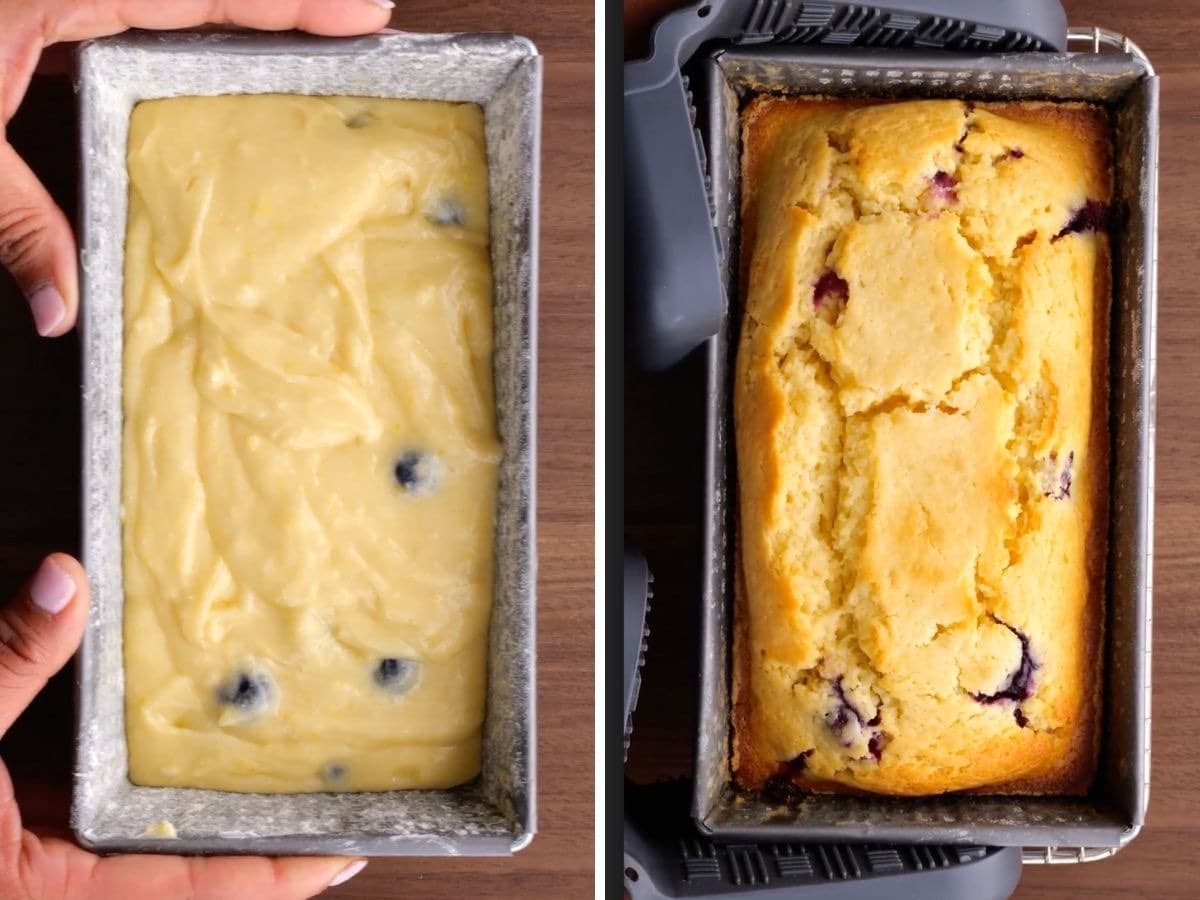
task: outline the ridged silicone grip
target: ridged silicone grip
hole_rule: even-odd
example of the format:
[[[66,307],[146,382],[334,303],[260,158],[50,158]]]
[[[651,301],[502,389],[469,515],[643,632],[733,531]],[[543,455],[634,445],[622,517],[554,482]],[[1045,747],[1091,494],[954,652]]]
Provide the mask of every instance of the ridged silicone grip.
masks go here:
[[[677,77],[651,89],[625,96],[624,177],[627,338],[630,355],[642,367],[653,370],[669,367],[717,331],[724,313],[725,298],[720,275],[718,245],[712,223],[703,166],[683,82]]]
[[[720,276],[719,249],[710,214],[702,158],[680,69],[705,40],[725,39],[740,43],[780,43],[983,51],[1063,50],[1066,43],[1066,17],[1058,0],[916,0],[868,5],[792,0],[709,0],[664,16],[654,31],[652,57],[625,65],[624,129],[625,277],[627,351],[641,367],[653,370],[669,367],[719,330],[726,302]]]

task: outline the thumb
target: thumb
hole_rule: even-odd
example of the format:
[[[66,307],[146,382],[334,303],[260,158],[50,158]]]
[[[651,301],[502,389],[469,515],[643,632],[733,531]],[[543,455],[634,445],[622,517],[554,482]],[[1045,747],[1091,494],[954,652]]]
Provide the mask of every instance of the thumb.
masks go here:
[[[0,735],[4,734],[47,682],[71,657],[81,640],[87,613],[88,586],[82,566],[67,554],[56,553],[48,556],[14,600],[0,610]]]
[[[0,139],[0,264],[11,273],[30,305],[37,331],[43,336],[58,336],[70,330],[75,322],[77,306],[77,268],[75,242],[68,220],[32,171],[10,144]]]

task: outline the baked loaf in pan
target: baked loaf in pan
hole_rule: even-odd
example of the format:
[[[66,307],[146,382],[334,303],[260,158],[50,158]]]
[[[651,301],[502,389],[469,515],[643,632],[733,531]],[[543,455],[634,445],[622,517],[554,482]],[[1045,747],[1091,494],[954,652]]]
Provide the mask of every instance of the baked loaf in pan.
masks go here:
[[[738,785],[752,790],[776,786],[914,796],[973,789],[992,793],[1081,794],[1091,784],[1097,753],[1107,493],[1107,323],[1111,282],[1107,223],[1111,184],[1109,128],[1105,110],[1082,104],[846,101],[763,97],[743,113],[742,306],[734,395],[739,511],[736,580],[733,767]]]

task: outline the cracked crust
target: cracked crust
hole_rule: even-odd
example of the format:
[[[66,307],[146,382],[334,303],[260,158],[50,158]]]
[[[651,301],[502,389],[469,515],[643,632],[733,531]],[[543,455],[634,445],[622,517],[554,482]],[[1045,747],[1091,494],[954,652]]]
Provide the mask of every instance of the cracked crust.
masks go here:
[[[913,795],[959,792],[1081,794],[1090,786],[1096,762],[1107,499],[1107,322],[1110,291],[1108,237],[1095,227],[1111,194],[1108,122],[1102,109],[1082,104],[968,104],[956,101],[866,102],[760,97],[743,113],[742,324],[733,392],[740,514],[735,567],[733,762],[737,784],[751,791],[784,783],[807,789]]]

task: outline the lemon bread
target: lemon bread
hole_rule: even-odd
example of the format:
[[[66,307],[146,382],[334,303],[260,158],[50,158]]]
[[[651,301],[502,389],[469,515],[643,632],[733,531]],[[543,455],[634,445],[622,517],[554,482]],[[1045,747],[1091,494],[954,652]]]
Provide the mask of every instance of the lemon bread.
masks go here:
[[[912,101],[888,103],[760,97],[743,112],[742,311],[734,394],[739,510],[736,577],[733,765],[738,785],[919,795],[956,791],[1079,794],[1091,784],[1097,750],[1107,482],[1106,369],[1110,271],[1107,224],[1111,182],[1107,117],[1101,108],[1078,104]]]

